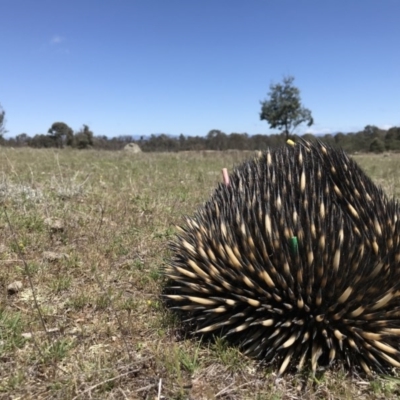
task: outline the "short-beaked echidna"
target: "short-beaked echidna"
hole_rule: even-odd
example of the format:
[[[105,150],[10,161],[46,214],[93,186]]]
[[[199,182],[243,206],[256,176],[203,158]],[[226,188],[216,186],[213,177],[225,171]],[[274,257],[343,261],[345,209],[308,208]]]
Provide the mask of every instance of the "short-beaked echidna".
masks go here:
[[[351,368],[360,367],[369,375],[373,370],[383,373],[400,366],[400,215],[398,203],[388,198],[344,152],[322,144],[300,141],[294,146],[286,146],[264,152],[261,157],[246,162],[231,172],[229,185],[219,184],[212,196],[193,217],[187,218],[171,248],[173,255],[164,272],[168,280],[165,291],[168,305],[179,310],[197,335],[213,334],[225,337],[249,355],[279,365],[279,374],[292,367],[302,368],[309,364],[314,374],[319,365],[328,365],[338,360]]]

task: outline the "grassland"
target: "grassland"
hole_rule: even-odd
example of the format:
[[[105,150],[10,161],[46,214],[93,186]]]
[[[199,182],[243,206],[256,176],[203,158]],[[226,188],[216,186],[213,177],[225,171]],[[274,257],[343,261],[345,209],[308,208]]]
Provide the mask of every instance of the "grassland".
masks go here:
[[[329,371],[315,379],[303,374],[290,375],[277,379],[273,370],[261,366],[219,340],[205,345],[181,336],[178,324],[159,302],[162,283],[160,268],[169,258],[167,245],[183,215],[190,214],[209,196],[220,177],[221,167],[231,167],[250,155],[243,153],[141,154],[133,157],[119,152],[33,150],[0,148],[0,399],[275,399],[373,399],[396,398],[400,392],[397,380],[378,376],[371,380],[348,374],[345,370]],[[392,196],[400,197],[400,156],[382,156],[360,155],[355,157],[369,175]]]

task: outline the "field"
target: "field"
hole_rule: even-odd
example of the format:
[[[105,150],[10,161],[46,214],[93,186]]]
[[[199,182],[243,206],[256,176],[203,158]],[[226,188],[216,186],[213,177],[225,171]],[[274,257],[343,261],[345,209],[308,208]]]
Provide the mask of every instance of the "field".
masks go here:
[[[0,148],[0,399],[284,399],[374,399],[397,398],[400,394],[398,379],[385,377],[363,378],[339,369],[314,378],[305,374],[289,375],[277,379],[273,369],[263,367],[220,340],[202,345],[196,340],[182,337],[177,322],[169,311],[165,310],[160,300],[162,280],[159,268],[168,261],[168,241],[173,238],[175,227],[185,214],[191,214],[206,200],[221,177],[221,167],[230,169],[251,154],[237,152],[215,153],[142,154],[131,156],[120,152],[14,149]],[[400,156],[356,155],[356,159],[368,174],[391,196],[400,197]]]

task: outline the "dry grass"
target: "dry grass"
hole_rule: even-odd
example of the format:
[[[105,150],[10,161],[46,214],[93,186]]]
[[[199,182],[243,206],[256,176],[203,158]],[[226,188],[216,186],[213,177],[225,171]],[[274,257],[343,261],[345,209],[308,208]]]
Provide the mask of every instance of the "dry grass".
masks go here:
[[[399,392],[397,380],[377,377],[372,381],[349,375],[343,370],[329,371],[315,379],[305,374],[289,375],[277,380],[273,370],[261,366],[221,341],[206,345],[182,337],[173,316],[163,308],[159,299],[162,283],[160,268],[168,259],[167,242],[175,233],[174,225],[186,214],[190,214],[208,197],[219,180],[221,167],[230,167],[247,157],[249,153],[155,154],[142,154],[132,157],[117,152],[33,150],[29,149],[0,149],[0,399],[261,399],[374,399],[395,398]],[[391,195],[400,196],[400,158],[394,155],[387,157],[367,155],[356,158],[369,174]],[[7,288],[17,281],[22,282],[22,288],[14,294]]]

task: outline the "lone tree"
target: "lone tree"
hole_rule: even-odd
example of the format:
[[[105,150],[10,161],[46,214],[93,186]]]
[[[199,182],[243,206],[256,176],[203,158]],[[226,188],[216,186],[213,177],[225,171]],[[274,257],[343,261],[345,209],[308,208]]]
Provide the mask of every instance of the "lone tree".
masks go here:
[[[0,140],[2,139],[4,134],[8,132],[6,130],[5,127],[5,112],[1,105],[0,106]]]
[[[273,84],[270,85],[269,100],[260,101],[262,107],[259,119],[268,121],[270,128],[283,128],[287,139],[300,124],[307,123],[307,126],[311,126],[314,122],[310,110],[303,107],[301,103],[300,94],[300,90],[293,85],[294,77],[290,76],[283,78],[283,83]]]
[[[55,142],[57,147],[64,147],[64,145],[71,146],[72,147],[74,134],[72,129],[66,124],[63,122],[54,122],[48,131],[49,136],[53,138]]]

